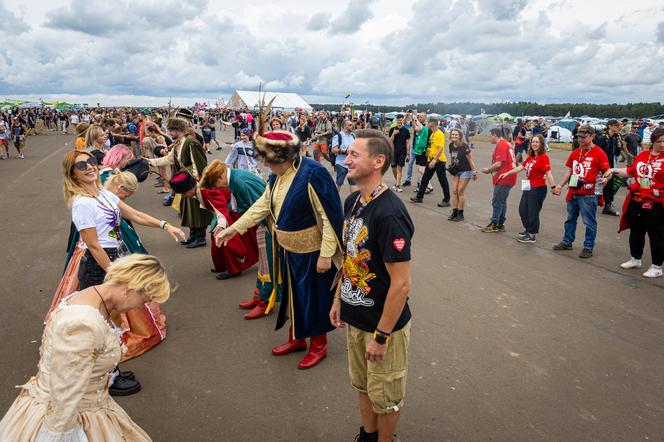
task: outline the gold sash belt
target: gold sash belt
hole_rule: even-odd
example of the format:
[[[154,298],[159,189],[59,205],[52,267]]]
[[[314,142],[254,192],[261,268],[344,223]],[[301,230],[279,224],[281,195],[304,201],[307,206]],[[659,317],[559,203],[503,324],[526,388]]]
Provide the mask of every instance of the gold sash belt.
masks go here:
[[[276,235],[276,239],[279,245],[289,252],[298,253],[311,253],[320,250],[322,239],[322,234],[318,225],[313,226],[302,230],[292,232],[279,230],[275,226],[274,230]]]

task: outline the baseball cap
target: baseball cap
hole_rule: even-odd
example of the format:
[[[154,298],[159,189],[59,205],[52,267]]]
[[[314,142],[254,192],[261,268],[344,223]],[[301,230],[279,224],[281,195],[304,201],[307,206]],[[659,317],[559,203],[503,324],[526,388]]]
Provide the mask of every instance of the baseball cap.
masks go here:
[[[595,135],[596,132],[594,128],[590,125],[583,125],[578,129],[577,134],[577,135],[585,137],[586,136],[591,135]]]

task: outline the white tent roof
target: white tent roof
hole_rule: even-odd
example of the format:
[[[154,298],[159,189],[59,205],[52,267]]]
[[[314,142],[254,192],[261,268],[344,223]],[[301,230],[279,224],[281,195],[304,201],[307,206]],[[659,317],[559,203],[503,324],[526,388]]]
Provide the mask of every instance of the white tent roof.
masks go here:
[[[301,97],[295,93],[286,93],[280,92],[276,93],[268,92],[248,91],[242,91],[238,90],[231,95],[228,102],[227,107],[234,109],[251,109],[258,108],[260,98],[264,93],[266,104],[274,97],[276,97],[272,105],[273,109],[279,109],[288,110],[301,109],[309,111],[314,109]]]

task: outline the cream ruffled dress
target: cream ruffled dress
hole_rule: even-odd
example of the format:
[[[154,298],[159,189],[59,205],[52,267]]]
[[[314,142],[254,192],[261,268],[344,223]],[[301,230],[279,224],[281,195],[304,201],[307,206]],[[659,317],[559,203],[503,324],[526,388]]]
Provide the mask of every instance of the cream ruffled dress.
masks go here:
[[[67,304],[71,294],[53,312],[44,330],[37,375],[21,386],[21,392],[0,423],[0,441],[74,442],[113,441],[143,442],[152,440],[109,395],[108,388],[112,381],[110,374],[121,358],[120,330],[107,323],[99,311],[91,306]]]

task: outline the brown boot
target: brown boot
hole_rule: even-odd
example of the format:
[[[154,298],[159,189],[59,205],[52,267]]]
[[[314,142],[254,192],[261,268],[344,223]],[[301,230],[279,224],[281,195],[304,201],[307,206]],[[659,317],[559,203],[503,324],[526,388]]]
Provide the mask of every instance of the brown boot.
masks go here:
[[[249,312],[244,315],[244,318],[248,320],[257,319],[266,316],[265,312],[268,306],[268,302],[264,301],[258,301],[257,305]]]
[[[259,300],[258,296],[259,290],[257,287],[251,299],[249,300],[240,302],[239,305],[240,309],[244,309],[249,310],[253,309],[258,304]]]

